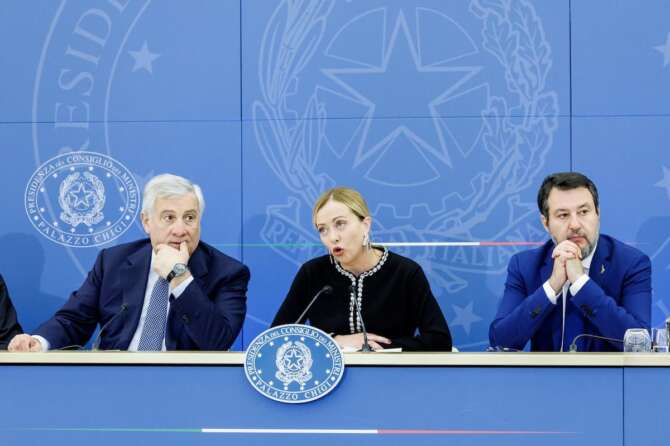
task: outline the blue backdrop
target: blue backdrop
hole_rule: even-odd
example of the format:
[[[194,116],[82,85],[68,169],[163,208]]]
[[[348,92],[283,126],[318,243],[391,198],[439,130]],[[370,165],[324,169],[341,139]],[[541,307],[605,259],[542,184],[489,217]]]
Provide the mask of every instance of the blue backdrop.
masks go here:
[[[310,222],[311,206],[321,191],[337,183],[360,188],[374,212],[374,241],[451,241],[540,242],[546,239],[534,201],[542,176],[557,170],[581,170],[593,178],[601,191],[602,230],[638,247],[652,257],[654,272],[653,324],[657,324],[669,314],[666,279],[670,262],[670,157],[666,149],[670,107],[670,3],[664,1],[608,0],[198,0],[5,1],[0,4],[0,140],[2,145],[4,210],[0,225],[0,273],[4,274],[24,328],[29,331],[53,313],[82,281],[100,248],[142,237],[131,196],[153,175],[168,171],[191,178],[203,187],[207,201],[202,238],[251,266],[248,319],[235,348],[241,348],[269,324],[301,262],[325,252]],[[508,258],[525,247],[514,244],[475,247],[399,249],[422,264],[461,350],[484,350],[490,323],[500,299]],[[66,197],[74,178],[89,178],[94,202],[101,207],[89,215]],[[102,155],[78,163],[72,151]]]

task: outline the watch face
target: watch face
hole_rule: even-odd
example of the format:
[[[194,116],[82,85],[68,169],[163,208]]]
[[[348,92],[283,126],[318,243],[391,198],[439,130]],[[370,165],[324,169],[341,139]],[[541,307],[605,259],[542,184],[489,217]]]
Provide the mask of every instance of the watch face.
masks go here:
[[[185,273],[187,269],[187,267],[185,264],[181,263],[176,263],[173,268],[173,271],[177,276],[181,275]]]

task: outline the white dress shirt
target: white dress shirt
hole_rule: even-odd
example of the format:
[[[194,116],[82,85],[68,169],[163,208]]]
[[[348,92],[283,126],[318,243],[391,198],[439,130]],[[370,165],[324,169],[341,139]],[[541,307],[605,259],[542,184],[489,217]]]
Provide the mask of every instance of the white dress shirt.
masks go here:
[[[572,296],[576,295],[586,283],[590,280],[589,275],[590,266],[595,252],[597,248],[597,242],[596,245],[590,254],[581,262],[585,272],[573,283],[568,282],[567,280],[562,289],[562,320],[561,343],[561,352],[563,344],[565,332],[566,297],[568,288]],[[550,285],[548,279],[543,285],[546,296],[553,305],[557,304],[558,296]]]

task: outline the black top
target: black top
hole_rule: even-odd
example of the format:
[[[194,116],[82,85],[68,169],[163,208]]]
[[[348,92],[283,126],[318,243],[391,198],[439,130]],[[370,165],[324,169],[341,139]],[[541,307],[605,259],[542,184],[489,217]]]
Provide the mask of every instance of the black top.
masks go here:
[[[17,320],[16,312],[9,297],[8,291],[3,278],[0,275],[0,349],[6,349],[9,343],[14,336],[22,333],[22,329]]]
[[[316,293],[326,285],[332,286],[333,292],[319,297],[306,315],[312,325],[334,335],[352,334],[351,325],[357,333],[355,310],[350,308],[352,291],[357,295],[363,281],[361,305],[363,321],[368,332],[389,338],[393,342],[385,348],[401,347],[405,351],[419,350],[450,351],[452,347],[452,340],[446,321],[429,285],[421,266],[412,260],[388,251],[388,256],[385,261],[381,260],[376,267],[357,278],[332,263],[328,255],[313,259],[303,264],[295,277],[288,294],[272,322],[272,326],[295,323]]]

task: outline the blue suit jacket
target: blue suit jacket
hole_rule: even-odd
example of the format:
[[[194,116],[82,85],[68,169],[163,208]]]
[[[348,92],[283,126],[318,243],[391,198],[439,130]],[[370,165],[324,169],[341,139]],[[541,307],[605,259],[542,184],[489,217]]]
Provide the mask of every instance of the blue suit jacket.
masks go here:
[[[577,334],[588,333],[618,339],[622,339],[627,328],[649,328],[651,308],[651,266],[649,258],[645,254],[606,235],[600,235],[589,271],[590,279],[575,296],[569,297],[566,307],[565,344],[569,345]],[[553,305],[548,299],[542,285],[550,277],[553,266],[551,255],[555,245],[551,240],[541,247],[516,254],[510,260],[504,294],[496,316],[490,326],[489,335],[491,345],[522,350],[530,339],[532,351],[559,351],[561,346],[562,304]],[[579,351],[622,351],[622,344],[582,337],[577,344]]]
[[[148,238],[102,250],[83,284],[54,316],[34,332],[50,341],[52,350],[73,345],[85,345],[99,323],[102,327],[111,320],[104,331],[99,348],[126,350],[137,328],[141,314],[150,267],[152,248]],[[250,273],[246,266],[201,241],[189,260],[188,266],[194,278],[177,300],[171,296],[166,331],[166,349],[171,350],[226,350],[232,345],[242,326],[246,311],[246,294]]]

